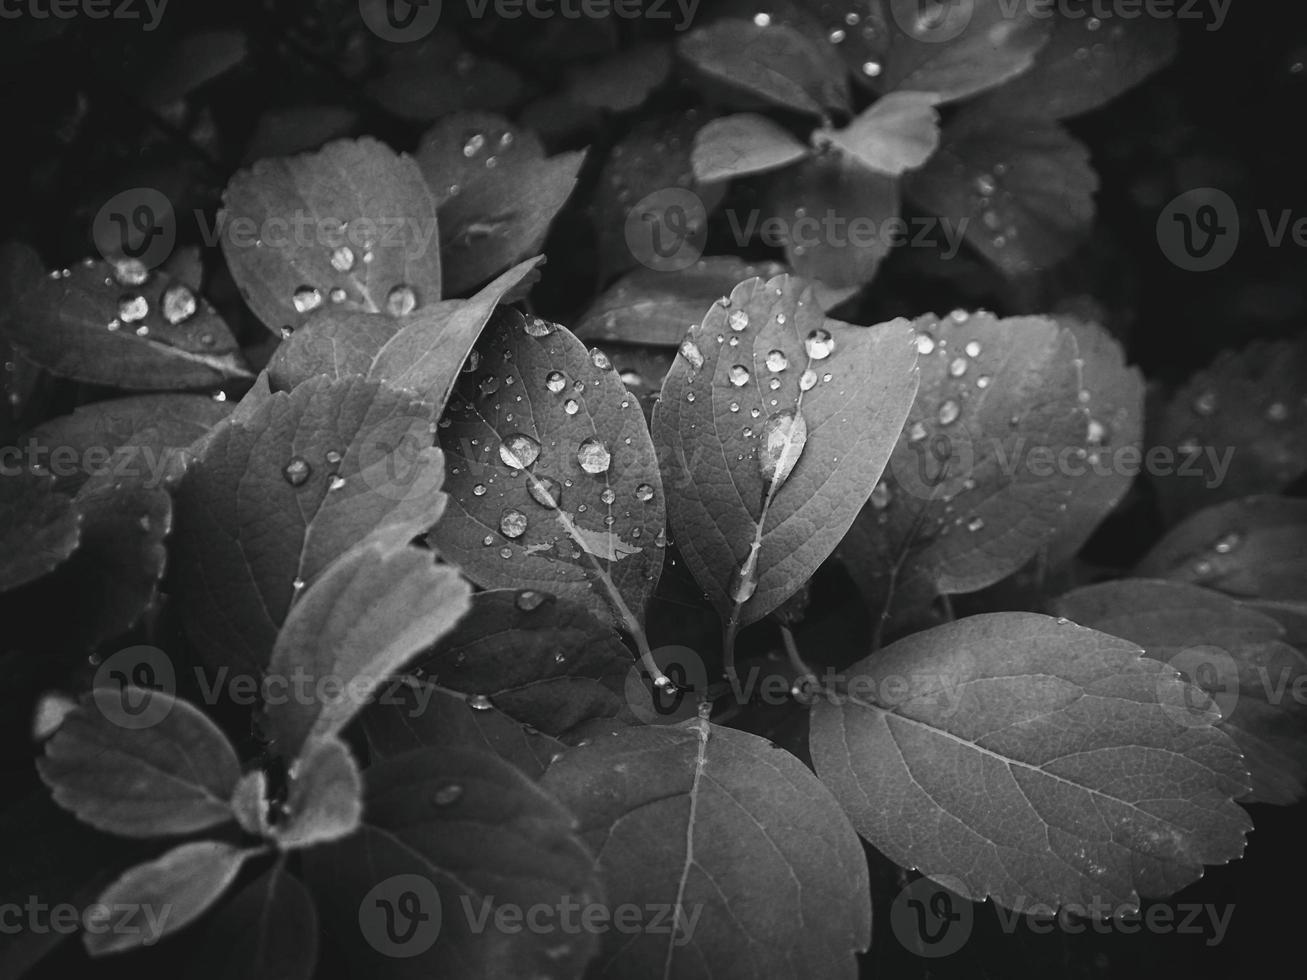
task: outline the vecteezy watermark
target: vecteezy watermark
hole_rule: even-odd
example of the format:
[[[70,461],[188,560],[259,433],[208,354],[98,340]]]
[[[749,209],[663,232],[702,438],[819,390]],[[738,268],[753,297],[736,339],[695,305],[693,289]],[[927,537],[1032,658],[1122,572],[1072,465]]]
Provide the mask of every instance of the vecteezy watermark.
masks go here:
[[[173,206],[168,197],[154,187],[135,187],[116,193],[99,209],[92,223],[92,239],[99,254],[110,262],[125,258],[138,260],[147,268],[157,267],[169,257],[176,243],[177,223]]]
[[[704,203],[696,193],[684,188],[666,188],[648,194],[629,209],[624,224],[624,236],[631,255],[641,264],[654,271],[673,272],[689,268],[702,256],[707,234],[707,213]]]
[[[395,958],[410,958],[426,951],[435,943],[450,916],[460,916],[459,934],[481,935],[492,932],[504,935],[525,934],[557,938],[614,933],[625,936],[647,935],[665,937],[674,946],[684,946],[692,940],[703,906],[663,903],[610,905],[568,895],[556,902],[540,902],[527,905],[501,900],[493,895],[472,896],[462,892],[455,903],[445,904],[432,881],[418,874],[400,874],[378,883],[366,894],[359,907],[359,925],[365,940],[378,952]]]
[[[141,936],[140,944],[148,946],[156,942],[163,934],[173,909],[170,903],[157,905],[146,903],[94,903],[81,908],[70,903],[46,903],[37,896],[29,895],[23,903],[11,902],[0,904],[0,935],[35,934],[52,934],[69,935],[81,931],[96,935],[109,934],[127,936]]]
[[[92,20],[102,20],[107,19],[141,21],[143,30],[149,32],[158,27],[169,0],[0,0],[0,19],[69,20],[82,17]]]
[[[432,32],[439,22],[445,3],[462,6],[467,17],[478,20],[489,18],[500,20],[531,19],[599,20],[610,19],[661,22],[672,21],[673,31],[685,31],[694,20],[700,0],[359,0],[360,14],[366,26],[382,39],[394,43],[410,43],[421,40]]]
[[[994,0],[993,4],[985,0],[890,0],[890,13],[895,23],[906,36],[928,43],[941,44],[957,39],[971,24],[979,7],[985,6],[992,44],[1003,40],[1002,32],[1020,20],[1043,20],[1054,18],[1082,22],[1092,31],[1115,22],[1126,22],[1141,19],[1164,20],[1197,20],[1206,22],[1206,31],[1217,31],[1224,25],[1232,0]],[[991,20],[996,11],[998,20]]]
[[[1231,197],[1219,189],[1204,187],[1187,191],[1173,199],[1159,215],[1156,230],[1158,243],[1165,257],[1180,269],[1196,272],[1212,271],[1225,265],[1236,253],[1244,230],[1239,209]],[[1276,210],[1261,207],[1255,211],[1257,228],[1265,245],[1270,248],[1293,247],[1307,250],[1307,215],[1300,215],[1288,208]]]
[[[192,456],[185,447],[159,447],[144,445],[103,445],[81,446],[44,444],[34,437],[29,437],[22,444],[0,446],[0,477],[17,477],[28,473],[54,476],[58,481],[75,478],[126,480],[148,489],[170,486],[184,471]]]

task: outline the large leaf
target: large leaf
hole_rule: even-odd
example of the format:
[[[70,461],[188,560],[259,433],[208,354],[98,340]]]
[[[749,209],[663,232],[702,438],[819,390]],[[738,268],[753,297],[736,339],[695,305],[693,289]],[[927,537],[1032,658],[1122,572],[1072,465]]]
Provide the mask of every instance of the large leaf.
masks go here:
[[[0,477],[0,592],[10,590],[39,578],[62,564],[76,549],[80,540],[80,514],[68,498],[55,492],[53,476],[48,475],[11,474]]]
[[[336,380],[320,376],[288,393],[272,393],[247,417],[225,424],[211,441],[202,460],[189,470],[176,495],[176,527],[173,550],[176,593],[189,635],[210,665],[262,670],[294,597],[335,559],[379,527],[406,528],[415,536],[436,521],[443,505],[443,456],[430,445],[431,405],[379,382],[355,378]]]
[[[917,388],[913,339],[905,320],[868,329],[826,320],[806,283],[788,276],[739,283],[727,300],[715,304],[699,326],[690,331],[666,380],[653,420],[654,438],[669,476],[669,516],[685,563],[723,617],[744,625],[760,619],[800,588],[840,541],[883,471]]]
[[[920,92],[894,92],[878,100],[842,129],[823,134],[836,148],[872,170],[893,176],[922,166],[937,149],[940,141],[939,118],[933,95]]]
[[[470,590],[453,567],[435,564],[429,552],[405,546],[397,547],[383,534],[369,538],[332,563],[292,606],[273,648],[266,675],[294,693],[302,679],[318,697],[287,696],[264,708],[265,726],[278,753],[293,760],[306,741],[337,735],[389,676],[451,629],[468,607]]]
[[[701,719],[690,728],[637,727],[568,752],[549,769],[542,784],[576,812],[584,840],[593,847],[613,904],[666,911],[657,922],[648,911],[639,928],[607,932],[594,975],[627,978],[694,976],[721,978],[856,977],[856,954],[870,945],[871,912],[866,864],[854,831],[833,797],[798,759],[755,735],[710,725]]]
[[[1088,233],[1094,217],[1094,197],[1099,181],[1090,163],[1088,149],[1057,124],[1047,120],[997,116],[968,107],[944,125],[940,149],[924,167],[905,176],[904,193],[930,213],[962,224],[968,243],[1007,276],[1023,275],[1052,267],[1068,256]]]
[[[95,828],[133,838],[187,834],[232,820],[229,800],[240,774],[239,760],[226,736],[197,708],[162,691],[148,691],[124,685],[117,689],[97,688],[66,717],[38,763],[38,770],[58,803]]]
[[[465,112],[444,117],[424,136],[414,157],[438,201],[440,256],[445,294],[461,293],[489,279],[523,257],[539,250],[550,224],[571,193],[585,155],[584,151],[568,152],[546,159],[541,142],[532,132],[516,127],[499,115]]]
[[[204,937],[192,957],[186,980],[311,980],[317,962],[318,940],[317,913],[311,893],[279,862],[241,889],[206,921]]]
[[[692,161],[696,178],[703,181],[718,181],[779,169],[804,158],[811,152],[809,147],[766,117],[751,113],[741,113],[710,120],[695,136]]]
[[[1235,744],[1214,726],[1221,716],[1214,706],[1167,665],[1143,658],[1133,643],[1036,614],[1004,613],[972,617],[914,635],[848,668],[840,688],[815,703],[809,741],[818,774],[841,802],[861,834],[892,861],[917,869],[977,902],[988,897],[1007,908],[1047,914],[1065,904],[1077,909],[1139,907],[1141,896],[1163,898],[1199,878],[1205,864],[1221,864],[1241,856],[1251,820],[1233,800],[1249,789],[1246,768]]]
[[[112,264],[88,260],[38,279],[6,313],[4,328],[13,344],[29,359],[54,374],[89,383],[131,389],[157,390],[216,387],[229,377],[249,377],[233,335],[216,311],[184,284],[172,281],[163,271],[148,272],[143,266],[130,260]]]
[[[628,627],[641,616],[662,568],[665,504],[658,463],[640,410],[602,353],[590,354],[567,329],[502,308],[477,348],[478,369],[465,374],[437,433],[449,463],[450,506],[431,536],[438,549],[482,587],[535,589],[577,602],[605,621]]]
[[[399,977],[465,976],[470,977],[579,976],[598,943],[595,932],[576,928],[576,912],[604,901],[591,856],[574,835],[574,818],[555,800],[506,763],[489,754],[459,749],[409,751],[368,769],[364,827],[349,839],[305,852],[306,871],[322,904],[324,922],[341,943],[352,975]],[[546,911],[530,928],[499,928],[495,915],[520,916],[537,907]],[[557,917],[572,908],[572,930],[564,933]]]
[[[223,251],[234,279],[259,320],[273,333],[300,326],[311,312],[329,303],[348,310],[405,315],[442,297],[436,203],[415,162],[371,138],[354,140],[336,140],[315,153],[261,161],[235,175],[224,192],[224,208],[219,217]]]
[[[1251,801],[1288,805],[1307,796],[1307,707],[1291,693],[1307,686],[1307,658],[1282,641],[1284,630],[1275,620],[1211,590],[1163,580],[1125,579],[1078,589],[1057,599],[1055,611],[1083,625],[1138,643],[1150,658],[1166,662],[1211,696],[1223,715],[1218,726],[1227,732],[1243,752],[1252,776]]]
[[[989,586],[1017,570],[1065,524],[1069,497],[1082,480],[1086,459],[1087,411],[1079,399],[1080,383],[1075,336],[1052,320],[1029,317],[998,320],[988,313],[959,313],[941,320],[928,316],[916,321],[922,383],[884,478],[839,551],[877,615],[906,614],[940,594],[961,594]]]

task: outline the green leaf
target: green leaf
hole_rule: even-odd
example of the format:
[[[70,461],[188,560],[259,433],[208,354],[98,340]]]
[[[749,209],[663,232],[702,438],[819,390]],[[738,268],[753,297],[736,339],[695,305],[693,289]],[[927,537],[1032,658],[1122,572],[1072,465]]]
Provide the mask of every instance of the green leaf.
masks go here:
[[[1149,443],[1172,452],[1175,464],[1153,478],[1163,510],[1171,522],[1210,504],[1256,494],[1280,492],[1307,471],[1307,341],[1255,342],[1240,350],[1223,352],[1209,367],[1199,372],[1171,398],[1150,426]]]
[[[825,319],[808,285],[787,275],[768,280],[754,279],[738,285],[727,300],[715,304],[698,327],[691,330],[666,381],[654,415],[653,433],[669,479],[669,516],[685,564],[722,615],[746,625],[765,616],[804,584],[840,541],[883,470],[917,388],[913,339],[905,320],[866,329]]]
[[[833,61],[818,45],[799,31],[780,25],[761,27],[744,20],[723,19],[701,28],[697,28],[678,39],[677,48],[680,57],[704,75],[773,105],[821,116],[828,110],[847,111],[849,106],[847,78],[843,65]]]
[[[311,312],[331,303],[344,310],[405,315],[441,299],[441,281],[436,203],[415,162],[372,138],[333,141],[318,152],[260,161],[235,175],[223,193],[224,209],[219,216],[223,251],[232,275],[257,317],[274,333],[301,326]]]
[[[719,181],[780,169],[808,156],[812,150],[765,116],[749,113],[741,113],[711,120],[696,134],[691,157],[695,176],[700,181]]]
[[[186,980],[311,980],[318,960],[318,918],[312,895],[296,877],[286,871],[283,863],[279,862],[239,891],[207,919],[204,936],[188,965]]]
[[[337,738],[329,736],[309,742],[290,769],[286,810],[289,816],[285,823],[273,827],[273,837],[281,847],[288,849],[303,848],[343,838],[356,831],[361,824],[363,778],[347,746]]]
[[[259,851],[213,841],[196,841],[175,847],[156,860],[138,865],[122,875],[99,896],[98,904],[108,907],[107,914],[123,906],[141,909],[145,926],[135,930],[111,929],[83,932],[83,942],[93,957],[151,945],[163,936],[177,931],[196,919],[215,903],[236,877],[245,861]]]
[[[436,565],[430,552],[406,546],[395,528],[373,535],[333,562],[291,607],[273,649],[266,674],[293,689],[302,676],[312,684],[311,690],[328,692],[322,697],[283,697],[263,708],[265,730],[271,735],[276,751],[288,760],[297,757],[305,743],[338,734],[389,677],[414,656],[449,631],[468,608],[470,590],[452,566]]]
[[[938,148],[940,140],[939,116],[935,107],[936,97],[928,93],[914,92],[893,92],[878,100],[843,129],[818,134],[819,140],[824,135],[834,147],[873,170],[893,177],[922,166]]]
[[[1143,579],[1124,579],[1078,589],[1057,599],[1054,611],[1086,626],[1139,644],[1149,657],[1169,664],[1210,696],[1223,715],[1217,726],[1228,733],[1242,752],[1251,771],[1252,789],[1247,801],[1288,805],[1307,797],[1307,707],[1291,693],[1307,687],[1307,658],[1283,641],[1284,629],[1273,619],[1214,591],[1180,583]]]
[[[54,477],[25,474],[0,478],[0,592],[11,590],[40,578],[64,563],[77,548],[80,540],[80,514],[68,498],[55,492]]]
[[[893,244],[892,225],[899,217],[899,180],[874,172],[835,152],[812,157],[769,181],[765,194],[765,209],[774,218],[779,218],[786,259],[797,274],[835,288],[861,287],[870,282]]]
[[[129,259],[116,265],[88,259],[69,268],[56,271],[27,287],[6,315],[4,327],[11,342],[31,361],[54,374],[81,382],[139,390],[215,388],[228,378],[249,377],[234,337],[218,313],[187,286],[173,281],[162,271],[149,272]]]
[[[477,348],[477,368],[465,374],[438,431],[440,445],[449,459],[448,484],[450,504],[431,536],[435,546],[483,588],[532,588],[577,602],[605,622],[629,626],[640,617],[661,573],[665,507],[658,463],[642,415],[602,353],[590,354],[567,329],[502,308]]]
[[[173,550],[175,592],[188,634],[207,664],[261,672],[298,590],[312,583],[332,561],[379,528],[399,529],[416,537],[437,520],[444,505],[442,453],[430,446],[432,406],[383,383],[356,378],[338,380],[322,377],[307,381],[292,392],[271,394],[247,417],[221,426],[202,457],[188,472],[177,493]]]
[[[856,977],[856,955],[870,944],[871,909],[865,860],[853,829],[832,796],[798,759],[759,737],[698,721],[690,727],[636,727],[567,752],[548,770],[542,784],[578,815],[583,839],[596,851],[612,905],[667,910],[660,924],[646,918],[638,929],[606,932],[595,976],[633,978],[699,975],[717,978]]]
[[[1236,745],[1218,728],[1219,712],[1199,693],[1168,666],[1142,657],[1134,644],[1060,620],[1024,612],[975,616],[914,635],[848,668],[840,689],[817,701],[812,714],[810,744],[817,773],[842,804],[860,833],[888,858],[941,882],[964,897],[1046,916],[1065,904],[1076,909],[1139,907],[1141,896],[1164,898],[1199,878],[1205,864],[1222,864],[1241,856],[1251,821],[1233,799],[1248,791],[1248,775]]]
[[[1014,5],[1008,0],[971,0],[961,3],[920,4],[914,0],[885,0],[893,24],[883,79],[885,90],[934,93],[940,102],[952,102],[990,89],[1029,70],[1052,33],[1051,18],[1039,15],[1032,5]]]
[[[1050,268],[1066,258],[1087,236],[1095,214],[1094,199],[1099,181],[1090,163],[1088,149],[1057,124],[1048,120],[999,117],[968,107],[944,125],[940,149],[923,168],[905,176],[904,193],[930,213],[961,223],[968,243],[1006,276],[1020,276]]]
[[[38,762],[39,773],[59,804],[95,828],[129,837],[150,837],[186,834],[223,824],[233,819],[229,801],[241,772],[234,748],[219,728],[198,708],[161,690],[148,690],[124,686],[119,689],[97,688],[83,699],[83,703],[66,717]]]
[[[583,340],[608,341],[676,348],[684,338],[688,328],[697,324],[716,299],[729,293],[741,281],[758,276],[769,278],[786,271],[778,262],[748,263],[734,256],[713,256],[703,258],[688,268],[673,273],[640,268],[618,279],[583,315],[574,332]]]
[[[370,767],[366,775],[365,824],[358,833],[339,842],[304,852],[306,872],[322,904],[324,924],[339,941],[352,975],[404,977],[461,976],[579,976],[598,944],[595,931],[576,928],[578,910],[600,905],[604,900],[591,855],[574,835],[574,818],[556,801],[512,767],[489,754],[455,749],[412,751]],[[499,928],[494,916],[520,914],[535,907],[546,910],[542,928]],[[564,935],[549,912],[572,908],[572,932]]]
[[[415,158],[438,203],[440,254],[445,294],[463,293],[540,249],[549,226],[574,188],[586,151],[568,152],[547,159],[537,135],[490,113],[461,112],[443,118],[423,136]]]
[[[404,119],[426,122],[453,112],[486,109],[503,109],[519,101],[525,83],[514,69],[500,62],[481,57],[466,49],[453,31],[438,31],[418,44],[389,44],[389,65],[384,75],[368,83],[366,91],[389,111]],[[373,0],[373,6],[379,6],[388,0]]]
[[[840,556],[872,606],[874,616],[906,615],[939,595],[968,593],[991,585],[1020,568],[1065,524],[1069,498],[1081,481],[1076,472],[1086,456],[1087,414],[1081,401],[1075,335],[1050,319],[1026,317],[998,320],[988,313],[959,314],[940,320],[927,315],[915,323],[922,383],[884,477],[840,548]]]

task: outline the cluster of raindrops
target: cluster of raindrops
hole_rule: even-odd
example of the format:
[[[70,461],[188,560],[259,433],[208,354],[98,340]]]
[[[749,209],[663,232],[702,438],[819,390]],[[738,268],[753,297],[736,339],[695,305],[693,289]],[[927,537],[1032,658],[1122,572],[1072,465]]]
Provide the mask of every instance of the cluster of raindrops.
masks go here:
[[[462,156],[469,161],[480,159],[483,166],[487,169],[496,169],[500,162],[498,155],[507,152],[515,144],[516,138],[512,131],[503,130],[497,136],[477,129],[465,132],[461,149]],[[456,196],[461,190],[458,184],[450,185],[447,196]]]
[[[975,175],[972,181],[973,200],[972,204],[973,212],[979,216],[979,223],[988,237],[989,242],[996,250],[1004,249],[1019,236],[1019,229],[1014,222],[1005,219],[1001,195],[1006,193],[1003,189],[1003,180],[1009,173],[1009,165],[999,160],[988,170]]]

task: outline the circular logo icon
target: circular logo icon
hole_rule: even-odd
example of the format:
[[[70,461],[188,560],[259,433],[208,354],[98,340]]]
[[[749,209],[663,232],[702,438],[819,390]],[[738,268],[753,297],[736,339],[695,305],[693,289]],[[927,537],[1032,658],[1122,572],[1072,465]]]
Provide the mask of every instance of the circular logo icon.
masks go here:
[[[439,21],[442,7],[442,0],[360,0],[359,5],[360,14],[366,26],[380,39],[393,43],[411,43],[423,39],[433,31]]]
[[[95,703],[110,722],[128,729],[145,729],[161,722],[170,712],[176,690],[175,670],[168,656],[161,650],[153,646],[141,645],[123,649],[106,658],[97,669],[92,683],[96,693]]]
[[[691,191],[681,188],[668,188],[646,195],[628,211],[624,229],[626,243],[632,255],[638,262],[651,270],[665,272],[681,271],[693,265],[702,255],[707,233],[707,211],[700,197]]]
[[[966,897],[968,891],[959,879],[941,875],[938,879],[920,878],[906,886],[894,900],[890,912],[892,931],[903,947],[925,958],[938,958],[950,955],[960,950],[971,934],[974,920],[974,907]]]
[[[708,688],[708,674],[702,659],[695,651],[686,646],[663,646],[652,651],[653,659],[671,683],[663,686],[656,686],[639,661],[633,664],[627,675],[625,687],[626,700],[632,712],[644,723],[657,725],[674,724],[696,716],[699,704],[706,696]]]
[[[1240,239],[1240,220],[1237,206],[1229,195],[1215,188],[1205,187],[1188,191],[1173,199],[1160,214],[1156,228],[1158,243],[1165,257],[1180,269],[1193,272],[1212,271],[1226,264],[1235,253]]]
[[[966,489],[975,467],[975,454],[972,440],[966,426],[960,423],[947,428],[927,426],[919,421],[909,421],[890,459],[889,470],[900,491],[921,499],[949,498]]]
[[[443,482],[444,468],[440,451],[434,445],[433,425],[424,417],[394,418],[362,435],[358,457],[359,474],[364,484],[373,491],[392,501],[415,501],[434,496]]]
[[[433,882],[421,875],[408,873],[391,876],[372,887],[359,905],[359,926],[366,941],[381,954],[395,958],[409,958],[422,954],[434,944],[440,933],[442,908],[440,896]]]
[[[974,0],[891,0],[890,11],[895,22],[902,31],[910,37],[928,43],[945,43],[958,37],[969,25],[974,13]]]
[[[156,188],[138,187],[122,191],[111,198],[97,212],[92,225],[92,240],[99,254],[109,262],[130,259],[138,261],[147,268],[157,267],[171,255],[176,242],[176,218],[171,201]]]
[[[1186,683],[1178,683],[1165,674],[1159,680],[1159,701],[1168,715],[1178,724],[1188,727],[1214,724],[1213,708],[1219,710],[1221,719],[1227,719],[1233,714],[1239,698],[1239,668],[1233,657],[1222,648],[1208,644],[1185,648],[1165,661],[1183,676]]]

